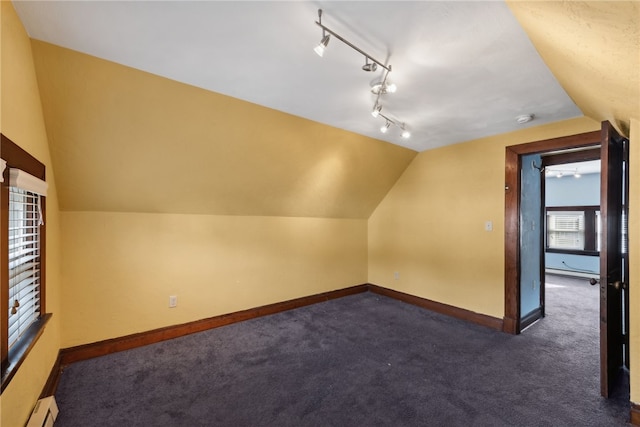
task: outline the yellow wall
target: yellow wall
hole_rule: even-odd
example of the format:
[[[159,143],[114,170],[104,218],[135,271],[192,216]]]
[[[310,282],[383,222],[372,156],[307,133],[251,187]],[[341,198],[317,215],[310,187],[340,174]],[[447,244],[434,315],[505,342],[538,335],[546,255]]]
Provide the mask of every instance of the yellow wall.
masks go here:
[[[505,151],[506,146],[595,130],[600,128],[599,123],[586,117],[463,143],[420,153],[369,219],[369,282],[501,319],[504,314],[504,203]],[[493,231],[485,231],[485,221],[493,221]]]
[[[367,274],[366,220],[161,214],[62,212],[64,262],[63,273],[65,284],[64,296],[63,347],[67,347],[185,322],[365,283]],[[168,308],[169,295],[178,295],[178,307]]]
[[[52,155],[60,182],[60,206],[63,211],[97,211],[342,218],[367,218],[415,155],[414,151],[171,80],[39,41],[33,41],[34,57]]]
[[[420,153],[369,219],[369,282],[498,318],[504,316],[504,159],[506,146],[597,130],[601,127],[599,122],[583,118],[483,139]],[[636,262],[640,247],[640,121],[636,118],[630,118],[630,213],[629,217],[630,277],[630,304],[631,402],[640,402],[640,369],[633,368],[640,366],[640,292],[634,292],[640,272],[640,263]],[[493,221],[493,232],[484,231],[485,221]]]
[[[59,178],[63,239],[63,347],[78,345],[364,283],[367,279],[367,218],[416,155],[414,151],[208,91],[32,39],[35,64],[53,161]],[[168,309],[169,295],[178,295],[178,308]]]
[[[40,394],[57,356],[60,345],[60,242],[59,214],[54,176],[47,141],[44,122],[32,56],[30,41],[10,2],[2,1],[1,6],[1,116],[1,132],[46,165],[49,188],[47,203],[47,311],[54,313],[43,334],[17,373],[1,396],[0,426],[7,427],[23,426]]]

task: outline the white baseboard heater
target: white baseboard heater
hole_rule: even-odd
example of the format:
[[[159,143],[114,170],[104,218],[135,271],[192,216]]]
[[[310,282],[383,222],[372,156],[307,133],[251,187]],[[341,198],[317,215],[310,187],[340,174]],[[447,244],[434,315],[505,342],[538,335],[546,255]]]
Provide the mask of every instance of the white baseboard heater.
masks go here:
[[[59,411],[54,396],[50,396],[38,400],[30,417],[26,427],[53,427]]]

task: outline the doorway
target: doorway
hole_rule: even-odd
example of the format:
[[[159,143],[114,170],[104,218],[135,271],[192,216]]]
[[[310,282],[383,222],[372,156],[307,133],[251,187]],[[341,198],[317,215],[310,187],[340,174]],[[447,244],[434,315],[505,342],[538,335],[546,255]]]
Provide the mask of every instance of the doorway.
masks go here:
[[[593,148],[600,145],[601,136],[599,131],[581,134],[506,147],[505,192],[505,313],[503,330],[508,333],[518,334],[522,331],[521,312],[521,290],[520,286],[521,270],[520,261],[522,257],[521,248],[521,194],[523,163],[524,156],[539,155],[543,153]],[[532,256],[537,265],[530,268],[538,271],[539,277],[542,273],[541,269],[543,264],[539,249]],[[542,237],[542,227],[540,223],[536,227],[538,237],[531,236],[539,241]],[[529,224],[528,230],[535,228]],[[541,199],[536,196],[538,205]]]
[[[599,279],[600,211],[601,178],[600,173],[600,147],[596,148],[582,149],[558,152],[522,155],[520,214],[520,327],[522,331],[546,315],[547,289],[545,278],[547,274],[582,277],[582,284],[589,287],[589,279]]]
[[[521,287],[522,274],[532,274],[542,279],[544,275],[544,261],[541,248],[533,248],[533,253],[527,253],[531,245],[522,245],[523,240],[528,239],[541,245],[544,241],[542,224],[543,210],[539,200],[538,212],[533,215],[533,219],[525,217],[521,208],[529,203],[523,196],[522,186],[524,177],[530,168],[529,161],[535,166],[535,157],[544,154],[569,150],[576,152],[587,151],[599,146],[603,165],[603,175],[601,183],[602,223],[602,245],[599,288],[600,306],[600,328],[601,394],[607,398],[613,386],[618,369],[623,365],[623,356],[625,349],[625,335],[622,328],[624,317],[628,317],[628,307],[624,307],[624,297],[628,267],[624,259],[621,247],[625,197],[622,191],[628,181],[625,177],[625,151],[628,141],[618,135],[608,122],[603,122],[601,131],[592,132],[513,146],[506,148],[505,191],[505,305],[504,332],[519,334],[527,324],[544,315],[544,287],[540,285],[538,306],[528,313],[522,311],[524,293],[530,291],[525,287]],[[536,284],[534,280],[530,287],[535,290]]]

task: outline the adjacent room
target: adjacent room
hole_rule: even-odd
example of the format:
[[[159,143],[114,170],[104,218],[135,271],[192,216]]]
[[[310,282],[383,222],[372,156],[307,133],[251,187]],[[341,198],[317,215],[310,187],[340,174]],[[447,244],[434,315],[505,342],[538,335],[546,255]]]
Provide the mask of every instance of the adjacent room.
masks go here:
[[[640,276],[640,190],[640,5],[634,1],[318,1],[13,1],[1,1],[0,134],[1,181],[0,205],[0,349],[1,363],[0,426],[350,425],[640,425],[640,320],[633,279]]]

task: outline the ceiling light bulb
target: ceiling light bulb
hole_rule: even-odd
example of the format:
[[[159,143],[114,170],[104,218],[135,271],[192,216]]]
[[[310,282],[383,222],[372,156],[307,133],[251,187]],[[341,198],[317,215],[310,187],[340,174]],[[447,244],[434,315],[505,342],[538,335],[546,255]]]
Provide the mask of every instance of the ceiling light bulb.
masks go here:
[[[384,91],[390,93],[394,93],[397,91],[397,87],[394,83],[390,83],[386,85],[386,90]]]
[[[314,49],[315,52],[321,57],[323,57],[324,52],[328,44],[330,39],[330,35],[328,35],[330,34],[324,35],[320,42]]]
[[[381,127],[380,130],[383,133],[387,133],[388,130],[390,126],[390,122],[387,121],[384,126]]]
[[[377,118],[379,115],[381,111],[382,107],[381,105],[376,105],[372,111],[371,110],[371,115],[375,118]]]
[[[574,174],[575,179],[576,178],[580,178],[581,176],[581,174],[577,172]]]
[[[401,136],[406,139],[410,138],[411,134],[408,130],[404,129],[402,132]]]

